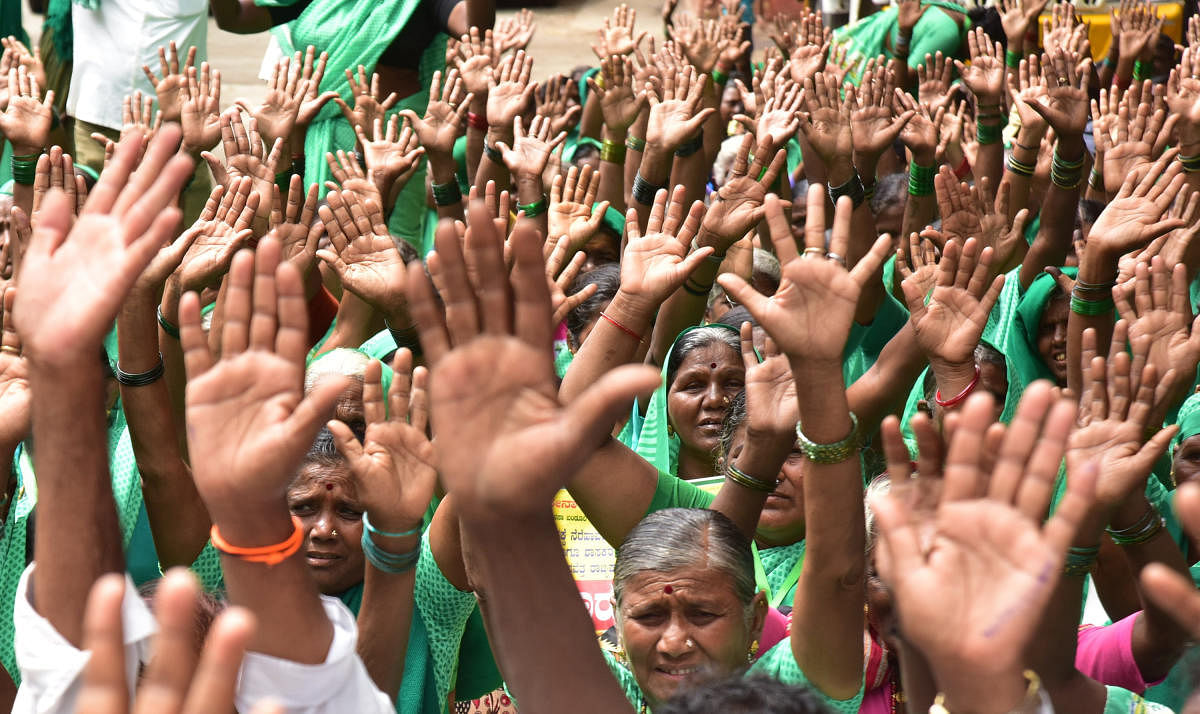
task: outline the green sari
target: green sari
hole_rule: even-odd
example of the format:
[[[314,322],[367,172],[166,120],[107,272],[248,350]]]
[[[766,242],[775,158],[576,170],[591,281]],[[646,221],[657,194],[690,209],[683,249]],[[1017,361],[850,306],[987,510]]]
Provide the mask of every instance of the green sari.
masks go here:
[[[372,74],[380,57],[407,22],[419,4],[419,0],[376,0],[369,2],[354,0],[315,0],[294,20],[271,30],[283,53],[290,56],[310,45],[329,54],[326,71],[318,91],[337,91],[349,105],[354,101],[345,72],[363,65]],[[305,182],[323,185],[331,176],[324,154],[338,149],[353,150],[358,137],[335,103],[331,102],[323,107],[308,130],[305,143]],[[423,164],[398,196],[389,223],[390,231],[420,249],[425,227],[425,169]],[[422,54],[419,69],[419,91],[401,100],[388,114],[408,108],[423,115],[428,103],[428,89],[433,73],[444,67],[446,35],[438,33]],[[285,7],[293,5],[300,0],[255,0],[257,5],[265,7]]]

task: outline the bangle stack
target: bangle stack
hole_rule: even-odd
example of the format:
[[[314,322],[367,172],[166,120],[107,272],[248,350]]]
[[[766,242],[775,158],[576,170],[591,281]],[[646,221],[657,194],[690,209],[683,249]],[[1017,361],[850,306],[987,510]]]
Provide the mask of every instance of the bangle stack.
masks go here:
[[[1181,163],[1185,172],[1190,173],[1195,173],[1200,172],[1200,154],[1193,156],[1184,156],[1181,154],[1177,156],[1180,163]]]
[[[797,438],[806,456],[811,462],[821,464],[837,464],[851,458],[858,453],[860,445],[858,422],[856,415],[851,410],[849,414],[851,422],[851,431],[843,440],[829,444],[819,444],[808,438],[803,432],[801,423],[797,423],[796,430]]]
[[[153,383],[162,377],[165,371],[163,359],[160,351],[157,364],[151,369],[141,373],[130,373],[123,371],[120,367],[119,362],[115,365],[114,372],[119,383],[124,386],[135,387],[147,386]]]
[[[675,151],[675,157],[685,158],[693,155],[703,147],[703,131],[699,131],[693,138],[679,146]]]
[[[1010,50],[1006,50],[1005,55],[1005,66],[1011,68],[1018,68],[1020,63],[1021,57],[1020,53]]]
[[[918,197],[932,195],[934,192],[934,177],[936,173],[936,167],[927,167],[918,165],[915,161],[910,164],[909,177],[909,195]]]
[[[524,213],[525,218],[535,218],[545,213],[548,206],[548,199],[544,193],[541,198],[534,202],[529,204],[517,204],[517,210]]]
[[[1094,284],[1077,280],[1071,292],[1070,308],[1073,313],[1085,316],[1097,316],[1106,314],[1114,310],[1114,302],[1111,296],[1111,290],[1115,285],[1115,281],[1106,283]]]
[[[1105,189],[1104,181],[1102,172],[1099,168],[1098,162],[1091,170],[1089,180],[1089,186],[1093,189],[1097,191],[1103,192]]]
[[[461,189],[456,178],[445,184],[431,183],[432,191],[435,203],[439,207],[451,206],[462,202],[462,198]]]
[[[1146,512],[1138,522],[1126,528],[1117,530],[1106,528],[1107,533],[1115,544],[1123,546],[1141,544],[1153,539],[1165,526],[1165,522],[1153,504],[1149,504]]]
[[[609,139],[604,139],[601,144],[600,161],[617,164],[623,164],[626,157],[626,150],[627,144],[623,144]]]
[[[486,116],[482,116],[473,112],[467,112],[467,123],[469,127],[485,132],[489,129],[489,125],[487,121]]]
[[[893,46],[894,55],[898,58],[907,58],[910,52],[911,34],[911,29],[907,35],[897,27],[897,36]]]
[[[13,154],[11,157],[11,170],[14,182],[18,184],[30,186],[34,184],[36,176],[37,161],[41,154],[32,154],[21,155]]]
[[[712,72],[712,77],[715,84],[724,85],[728,82],[729,77],[728,73],[724,72],[718,68],[714,68]]]
[[[634,183],[632,189],[632,196],[635,201],[642,205],[649,206],[653,205],[657,192],[664,187],[656,186],[650,183],[643,178],[639,171],[635,176]]]
[[[1082,170],[1086,157],[1082,157],[1076,161],[1070,162],[1062,159],[1056,146],[1053,155],[1051,173],[1051,179],[1054,185],[1066,190],[1072,190],[1078,188],[1082,179]]]
[[[1071,547],[1068,552],[1064,569],[1064,574],[1071,576],[1087,576],[1097,559],[1100,549],[1099,545],[1088,547]]]
[[[1009,172],[1019,176],[1028,178],[1032,177],[1036,169],[1036,165],[1025,163],[1016,159],[1014,154],[1010,154],[1006,162],[1006,167]]]
[[[1002,137],[1003,127],[1002,123],[985,123],[984,120],[993,119],[1001,119],[1002,115],[998,113],[994,114],[984,114],[982,113],[977,116],[976,135],[977,142],[981,145],[989,145],[999,143]]]
[[[645,139],[636,137],[631,134],[626,137],[625,146],[630,150],[638,152],[643,152],[646,145]]]
[[[397,538],[410,537],[421,533],[421,528],[417,528],[409,531],[394,533],[381,531],[373,527],[369,521],[368,514],[363,512],[363,529],[361,541],[363,553],[369,563],[377,569],[387,574],[395,575],[409,572],[417,565],[421,552],[420,543],[411,551],[399,554],[391,553],[379,547],[371,536],[376,535],[389,538]]]
[[[857,170],[854,170],[851,177],[843,184],[838,186],[828,185],[827,189],[830,201],[835,205],[840,197],[845,196],[849,196],[852,200],[855,210],[864,203],[866,199],[866,193]]]
[[[726,466],[725,474],[725,478],[735,483],[748,489],[765,493],[771,493],[777,488],[780,482],[778,479],[771,481],[766,481],[751,477],[731,463]]]
[[[504,166],[503,157],[502,152],[491,145],[485,140],[483,147],[484,154],[491,161],[499,166]]]
[[[1135,60],[1133,68],[1133,81],[1141,82],[1152,78],[1152,69],[1140,60]]]

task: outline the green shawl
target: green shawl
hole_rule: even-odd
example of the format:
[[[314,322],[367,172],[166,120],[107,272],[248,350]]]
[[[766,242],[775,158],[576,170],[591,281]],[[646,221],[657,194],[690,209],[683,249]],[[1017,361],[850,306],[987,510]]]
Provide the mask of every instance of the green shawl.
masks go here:
[[[283,53],[288,57],[310,45],[329,54],[326,71],[318,91],[337,91],[347,103],[354,103],[345,71],[363,65],[368,73],[373,72],[380,57],[407,22],[420,0],[376,0],[372,3],[353,0],[315,0],[294,20],[271,30]],[[308,130],[305,143],[305,181],[322,185],[331,177],[324,155],[339,148],[349,150],[355,146],[357,139],[352,127],[345,119],[336,103],[330,102],[324,106]],[[425,221],[425,170],[423,166],[410,180],[398,197],[389,222],[390,231],[419,248]],[[438,33],[431,41],[420,60],[418,92],[401,100],[388,114],[408,108],[423,115],[428,102],[428,87],[434,71],[444,68],[446,35]],[[254,0],[259,7],[284,7],[295,4],[299,0]]]
[[[1179,430],[1172,443],[1172,448],[1176,447],[1186,439],[1200,433],[1200,393],[1193,393],[1183,403],[1178,412],[1176,422],[1179,426]]]
[[[680,441],[670,427],[667,408],[669,387],[667,383],[667,366],[676,347],[683,336],[702,327],[726,328],[736,335],[740,333],[735,327],[721,323],[710,323],[705,325],[687,328],[677,336],[667,354],[661,371],[663,380],[651,397],[643,418],[634,404],[634,415],[623,430],[619,439],[650,463],[659,471],[673,475],[677,472]]]

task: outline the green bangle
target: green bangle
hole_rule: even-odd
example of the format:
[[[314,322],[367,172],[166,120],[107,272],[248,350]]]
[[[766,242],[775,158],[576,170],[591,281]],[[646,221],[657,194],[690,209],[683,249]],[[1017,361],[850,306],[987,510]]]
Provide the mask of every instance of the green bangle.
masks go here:
[[[645,139],[639,138],[632,135],[627,136],[625,144],[628,149],[639,152],[643,152],[646,145]]]
[[[1163,529],[1165,522],[1153,504],[1149,504],[1147,511],[1139,520],[1131,526],[1123,529],[1117,530],[1106,528],[1107,533],[1115,544],[1124,546],[1144,543],[1152,539]]]
[[[724,85],[728,82],[729,76],[728,74],[716,68],[714,68],[712,72],[712,77],[715,83],[720,85]]]
[[[936,167],[928,167],[920,166],[914,162],[910,164],[909,179],[909,194],[916,197],[931,195],[934,193],[934,177],[936,174]]]
[[[833,464],[840,463],[856,455],[860,447],[858,421],[856,416],[852,410],[849,414],[851,422],[851,431],[843,440],[829,444],[820,444],[812,441],[803,433],[802,426],[798,421],[796,427],[797,438],[806,456],[811,462],[821,464]]]
[[[977,122],[977,142],[982,145],[989,145],[999,143],[1002,136],[1002,126],[998,124],[985,124],[982,122]]]
[[[1098,545],[1091,547],[1071,547],[1068,552],[1064,569],[1065,574],[1071,576],[1084,576],[1088,574],[1092,566],[1096,562],[1100,549]]]
[[[456,177],[446,184],[431,183],[432,194],[436,205],[440,207],[451,206],[462,202],[462,193]]]
[[[517,210],[524,213],[526,218],[535,218],[546,212],[548,205],[547,196],[545,194],[538,200],[529,204],[517,204]]]
[[[161,305],[156,309],[157,315],[157,319],[160,326],[167,335],[175,339],[180,339],[179,327],[169,322],[164,315],[161,309]]]
[[[1132,80],[1140,82],[1152,78],[1151,70],[1140,60],[1136,60],[1134,63]]]
[[[1025,177],[1032,177],[1037,166],[1031,164],[1027,164],[1016,159],[1011,153],[1006,163],[1007,170],[1017,175]]]
[[[40,155],[34,156],[33,159],[19,157],[14,154],[11,159],[11,171],[14,182],[21,185],[32,186],[35,182],[36,177],[37,159]]]
[[[1115,305],[1112,297],[1094,301],[1085,299],[1076,295],[1073,290],[1070,303],[1070,308],[1073,313],[1083,316],[1098,316],[1107,314],[1113,311]]]
[[[1022,58],[1020,54],[1012,50],[1006,50],[1005,55],[1005,66],[1011,68],[1018,68]]]

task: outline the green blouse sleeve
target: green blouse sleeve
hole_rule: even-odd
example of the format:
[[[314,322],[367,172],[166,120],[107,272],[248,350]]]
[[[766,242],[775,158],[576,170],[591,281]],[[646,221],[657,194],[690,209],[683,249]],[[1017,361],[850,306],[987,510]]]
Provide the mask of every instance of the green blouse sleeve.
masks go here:
[[[660,470],[656,490],[646,514],[669,508],[697,508],[708,509],[715,496],[686,481]]]
[[[832,699],[815,687],[807,678],[796,662],[792,652],[790,640],[784,639],[773,647],[750,668],[749,673],[766,675],[788,685],[804,687],[825,704],[830,711],[842,714],[857,714],[861,706],[864,693],[863,685],[852,698],[842,700]]]
[[[439,701],[446,702],[456,679],[460,644],[469,618],[476,605],[474,593],[460,591],[445,578],[430,548],[428,534],[422,538],[422,554],[417,566],[414,589],[415,605],[428,634],[428,645],[434,668],[433,672]]]

